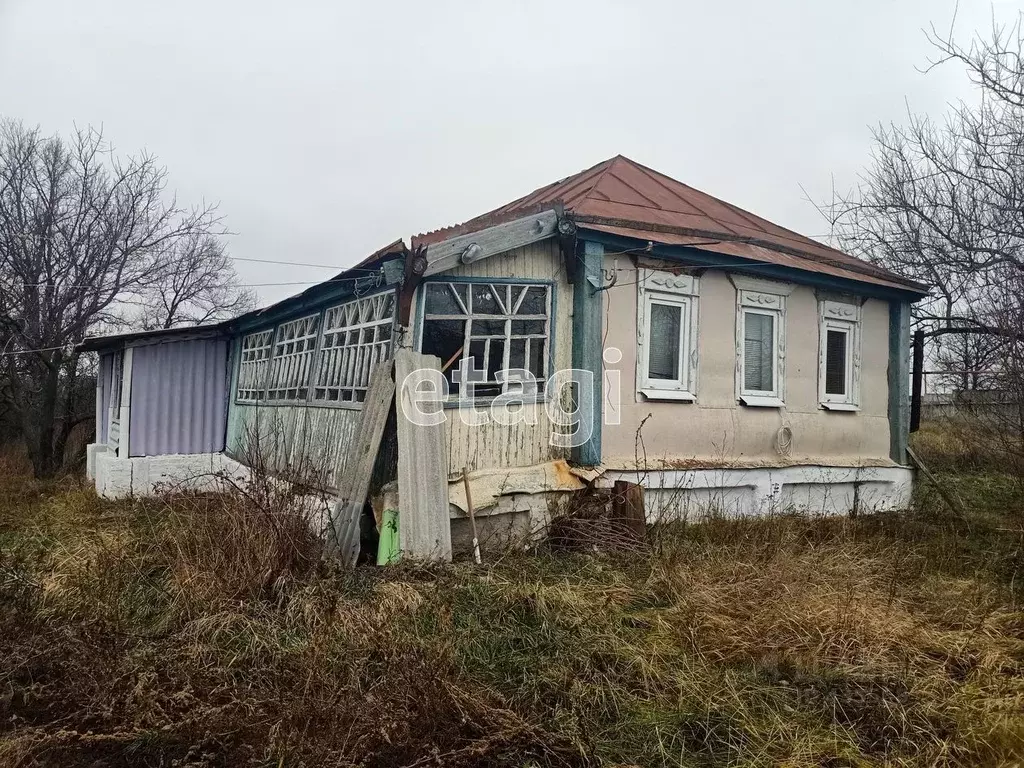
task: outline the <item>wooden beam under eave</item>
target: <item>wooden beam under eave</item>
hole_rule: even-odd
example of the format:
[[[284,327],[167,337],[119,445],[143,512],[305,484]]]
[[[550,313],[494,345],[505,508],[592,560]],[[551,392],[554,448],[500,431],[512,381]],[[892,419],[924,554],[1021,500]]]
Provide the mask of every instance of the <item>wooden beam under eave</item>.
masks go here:
[[[580,262],[577,266],[573,294],[573,320],[572,361],[574,370],[593,373],[592,386],[579,388],[577,405],[580,422],[576,425],[586,437],[572,449],[572,458],[576,463],[586,466],[595,466],[601,463],[602,448],[603,366],[602,331],[603,296],[598,290],[602,284],[602,272],[605,248],[599,243],[587,241],[583,245]]]
[[[546,239],[556,234],[558,218],[557,211],[550,210],[528,216],[468,234],[458,236],[427,247],[427,267],[423,276],[426,277],[452,269],[462,264],[462,256],[470,246],[476,245],[474,262]]]

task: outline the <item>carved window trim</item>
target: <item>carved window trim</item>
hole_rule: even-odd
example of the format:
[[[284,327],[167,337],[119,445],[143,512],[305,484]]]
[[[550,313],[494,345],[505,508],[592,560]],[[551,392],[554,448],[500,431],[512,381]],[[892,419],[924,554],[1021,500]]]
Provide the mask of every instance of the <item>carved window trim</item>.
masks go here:
[[[640,268],[638,276],[637,319],[637,345],[636,382],[637,394],[647,400],[695,401],[697,396],[698,364],[699,277],[646,268]],[[677,367],[678,375],[675,379],[652,378],[649,373],[651,342],[651,321],[653,304],[678,308],[680,312],[679,354]]]
[[[786,320],[786,297],[792,290],[792,286],[748,278],[733,278],[737,289],[736,338],[736,395],[739,402],[750,407],[785,407]],[[772,374],[772,389],[747,388],[746,383],[746,320],[749,315],[766,315],[772,318],[773,335]]]
[[[860,399],[862,315],[861,306],[856,303],[822,299],[819,303],[819,362],[818,383],[819,403],[825,410],[846,411],[860,410]],[[845,353],[845,393],[827,393],[827,352],[828,334],[829,330],[846,334]]]

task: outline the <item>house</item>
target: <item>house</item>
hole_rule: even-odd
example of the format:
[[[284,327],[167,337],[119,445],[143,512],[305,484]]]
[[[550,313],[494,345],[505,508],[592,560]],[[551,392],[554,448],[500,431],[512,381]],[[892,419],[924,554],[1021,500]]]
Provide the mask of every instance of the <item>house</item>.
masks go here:
[[[444,441],[453,526],[460,525],[466,506],[462,472],[468,468],[479,516],[511,521],[519,531],[540,525],[562,491],[625,480],[644,485],[649,517],[709,508],[753,514],[771,508],[807,507],[836,513],[907,505],[913,471],[907,465],[910,304],[926,295],[926,287],[804,237],[619,155],[457,226],[394,242],[339,275],[286,300],[215,326],[87,339],[83,348],[100,352],[96,445],[90,447],[89,470],[102,494],[147,493],[155,484],[237,466],[261,430],[274,430],[267,449],[281,461],[326,466],[325,485],[335,487],[353,465],[352,450],[373,368],[406,349],[434,356],[443,399]],[[404,455],[390,425],[375,468],[371,496],[395,475],[395,457]]]

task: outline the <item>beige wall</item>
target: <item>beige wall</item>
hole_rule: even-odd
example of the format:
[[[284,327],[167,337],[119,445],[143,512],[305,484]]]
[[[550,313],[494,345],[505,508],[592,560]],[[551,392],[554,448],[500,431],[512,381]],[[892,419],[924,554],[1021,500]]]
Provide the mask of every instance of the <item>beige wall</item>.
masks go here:
[[[617,286],[604,292],[606,304],[606,347],[617,347],[624,353],[620,363],[606,367],[620,371],[622,383],[620,425],[604,425],[602,451],[604,464],[611,468],[635,466],[637,427],[650,414],[641,431],[648,461],[685,466],[688,459],[727,464],[783,464],[808,462],[834,464],[889,463],[889,427],[887,415],[888,303],[870,298],[862,307],[860,409],[857,413],[826,411],[819,407],[818,392],[819,331],[817,295],[811,287],[795,286],[786,301],[785,408],[748,407],[738,404],[736,396],[736,291],[723,271],[707,271],[699,278],[697,403],[649,401],[636,392],[637,319],[637,272],[620,259]],[[776,448],[776,436],[782,425],[793,430],[789,456],[781,456]],[[605,413],[609,411],[606,392]]]

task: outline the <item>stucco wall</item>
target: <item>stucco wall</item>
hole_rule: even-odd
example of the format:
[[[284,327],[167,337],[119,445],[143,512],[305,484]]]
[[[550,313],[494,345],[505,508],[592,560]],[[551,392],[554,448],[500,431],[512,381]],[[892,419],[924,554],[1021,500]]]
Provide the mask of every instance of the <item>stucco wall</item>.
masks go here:
[[[818,298],[813,288],[796,285],[786,300],[785,408],[746,407],[736,401],[736,290],[724,272],[709,270],[699,278],[697,403],[650,401],[636,391],[637,324],[637,272],[619,258],[617,286],[606,291],[606,348],[615,346],[623,353],[620,363],[606,366],[621,374],[621,404],[619,425],[607,425],[608,400],[606,391],[603,463],[611,468],[635,466],[637,454],[645,451],[649,463],[681,464],[687,458],[714,464],[890,464],[887,408],[888,304],[869,298],[862,307],[860,410],[856,412],[823,411],[818,398],[819,329]],[[793,431],[788,457],[777,451],[776,434],[785,425]],[[637,429],[648,415],[642,430],[643,448],[637,449]]]

